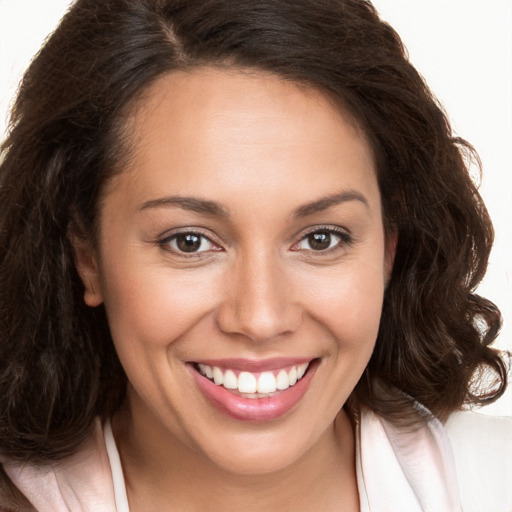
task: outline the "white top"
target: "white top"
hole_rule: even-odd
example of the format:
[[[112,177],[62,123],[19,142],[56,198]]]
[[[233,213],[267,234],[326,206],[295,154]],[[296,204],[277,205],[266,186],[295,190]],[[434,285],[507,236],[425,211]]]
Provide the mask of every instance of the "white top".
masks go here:
[[[368,411],[364,411],[356,433],[356,468],[361,512],[389,511],[398,512],[457,512],[512,512],[512,418],[496,418],[469,412],[453,414],[444,428],[437,420],[430,421],[426,428],[408,433],[406,437],[388,422]],[[127,496],[122,467],[109,421],[105,426],[105,439],[112,472],[117,512],[129,512]],[[486,482],[485,473],[492,475],[494,483]],[[452,444],[456,449],[457,459],[453,455]]]
[[[444,428],[438,420],[432,420],[417,430],[404,432],[370,411],[364,410],[356,432],[356,466],[361,512],[512,512],[512,418],[497,418],[469,412],[457,413],[451,416]],[[125,483],[119,455],[109,422],[103,428],[98,420],[93,433],[76,453],[60,462],[37,467],[16,463],[0,458],[6,472],[13,482],[32,503],[38,512],[129,512]]]
[[[114,488],[115,501],[117,512],[130,512],[129,507],[123,471],[119,454],[112,431],[110,421],[107,421],[104,427],[105,442],[111,469]]]

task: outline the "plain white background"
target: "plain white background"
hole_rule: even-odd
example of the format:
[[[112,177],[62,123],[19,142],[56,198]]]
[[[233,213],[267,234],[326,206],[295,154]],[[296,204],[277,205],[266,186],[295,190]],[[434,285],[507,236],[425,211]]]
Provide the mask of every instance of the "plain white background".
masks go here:
[[[480,191],[486,202],[496,228],[496,240],[487,275],[478,292],[494,301],[503,312],[504,326],[496,345],[512,351],[512,90],[512,0],[374,0],[374,4],[382,15],[400,34],[408,50],[412,62],[424,77],[448,112],[456,134],[468,140],[477,148],[483,163],[484,172]],[[0,0],[0,139],[5,132],[9,106],[23,72],[45,38],[53,29],[69,4],[70,0]],[[495,404],[481,410],[490,414],[512,415],[512,385],[510,391]]]

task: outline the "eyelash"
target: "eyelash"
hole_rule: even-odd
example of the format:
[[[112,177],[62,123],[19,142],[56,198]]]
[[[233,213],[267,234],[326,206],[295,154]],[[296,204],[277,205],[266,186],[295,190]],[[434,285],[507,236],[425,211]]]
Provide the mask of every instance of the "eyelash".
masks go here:
[[[222,251],[221,247],[211,240],[211,238],[202,232],[194,229],[190,229],[173,233],[157,241],[157,244],[164,249],[179,255],[181,257],[199,257],[205,253]],[[303,234],[299,240],[291,248],[292,251],[301,251],[300,244],[306,240],[310,235],[323,233],[328,234],[330,238],[333,235],[339,239],[334,246],[323,249],[303,249],[311,253],[321,255],[335,251],[347,246],[351,246],[354,242],[352,235],[345,230],[335,226],[314,226]],[[180,236],[187,237],[196,237],[200,239],[199,249],[206,242],[217,248],[198,251],[191,251],[189,252],[181,250],[177,244]],[[333,243],[330,239],[328,243]]]

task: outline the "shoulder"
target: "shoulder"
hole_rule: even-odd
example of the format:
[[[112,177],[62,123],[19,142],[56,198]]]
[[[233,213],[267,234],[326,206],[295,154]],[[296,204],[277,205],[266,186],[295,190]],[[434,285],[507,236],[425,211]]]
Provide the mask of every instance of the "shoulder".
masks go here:
[[[443,426],[435,417],[418,428],[409,429],[401,427],[370,411],[363,410],[356,428],[358,481],[368,504],[365,510],[389,510],[409,512],[415,510],[482,512],[512,512],[512,418],[488,416],[472,412],[455,412]]]
[[[74,454],[59,461],[36,466],[16,462],[0,457],[5,474],[16,488],[23,495],[25,504],[29,501],[33,505],[33,509],[21,508],[21,504],[14,510],[36,510],[57,512],[73,510],[84,510],[98,512],[115,512],[116,508],[110,463],[101,422],[97,420],[89,436]]]
[[[453,413],[444,426],[449,438],[452,447],[463,508],[467,512],[486,510],[498,512],[512,510],[512,417],[496,417],[470,411]]]

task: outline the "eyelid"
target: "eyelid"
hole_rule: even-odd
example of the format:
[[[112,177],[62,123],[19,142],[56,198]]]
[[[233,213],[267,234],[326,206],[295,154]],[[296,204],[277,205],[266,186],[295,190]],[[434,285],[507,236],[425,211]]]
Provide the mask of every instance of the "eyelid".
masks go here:
[[[300,237],[303,238],[308,235],[315,232],[320,231],[327,231],[335,233],[342,234],[349,236],[352,236],[349,230],[340,226],[327,224],[321,224],[319,225],[314,225],[309,227],[302,231]]]

